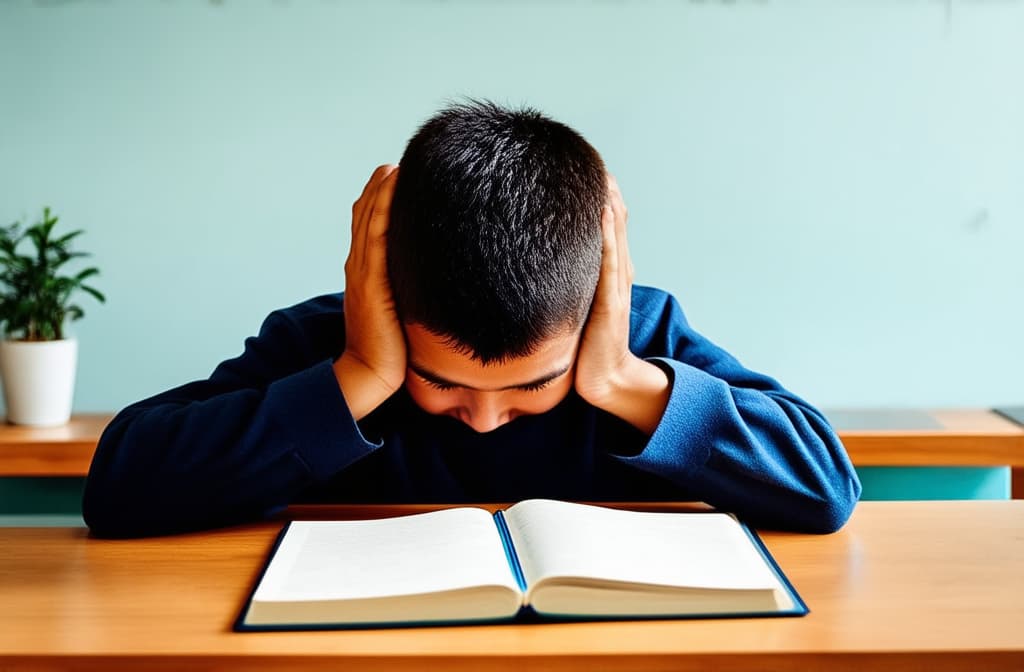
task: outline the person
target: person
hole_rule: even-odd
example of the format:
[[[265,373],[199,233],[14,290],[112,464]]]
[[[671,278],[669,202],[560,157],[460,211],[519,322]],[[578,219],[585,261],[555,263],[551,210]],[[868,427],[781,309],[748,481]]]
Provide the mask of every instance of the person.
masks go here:
[[[689,326],[677,301],[665,291],[636,285],[626,237],[627,212],[621,193],[598,153],[578,132],[530,108],[513,109],[472,99],[443,109],[417,129],[398,164],[378,167],[354,204],[344,292],[318,297],[270,314],[239,357],[222,362],[207,380],[193,382],[133,404],[116,415],[99,442],[83,493],[83,516],[95,535],[117,537],[173,533],[261,519],[298,502],[509,502],[534,497],[597,501],[701,500],[760,526],[824,533],[842,527],[859,496],[860,485],[843,447],[821,413],[768,376],[751,371]]]

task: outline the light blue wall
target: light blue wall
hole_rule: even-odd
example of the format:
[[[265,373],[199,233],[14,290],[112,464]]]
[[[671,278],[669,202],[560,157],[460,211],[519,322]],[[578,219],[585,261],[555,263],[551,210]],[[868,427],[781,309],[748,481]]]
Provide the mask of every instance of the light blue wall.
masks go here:
[[[374,165],[397,159],[409,134],[448,97],[467,94],[534,105],[580,129],[604,155],[623,187],[631,213],[630,241],[639,280],[677,292],[697,328],[819,405],[991,405],[1024,399],[1024,79],[1024,2],[611,0],[530,2],[469,1],[163,0],[72,2],[0,0],[0,223],[32,216],[48,203],[72,226],[88,229],[81,241],[105,272],[97,283],[110,297],[74,327],[82,346],[76,409],[108,410],[189,379],[203,377],[223,358],[234,355],[270,309],[341,287],[351,204]]]

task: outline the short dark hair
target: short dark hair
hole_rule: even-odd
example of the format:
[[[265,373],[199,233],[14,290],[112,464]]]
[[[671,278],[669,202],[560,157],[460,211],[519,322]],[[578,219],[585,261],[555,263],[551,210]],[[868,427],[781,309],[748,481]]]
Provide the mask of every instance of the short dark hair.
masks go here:
[[[387,241],[388,272],[399,318],[420,325],[485,364],[531,354],[540,341],[582,324],[588,313],[599,274],[602,248],[601,211],[607,199],[607,180],[601,155],[577,132],[531,108],[509,109],[488,101],[472,100],[445,108],[425,122],[411,138],[402,157],[392,203]]]

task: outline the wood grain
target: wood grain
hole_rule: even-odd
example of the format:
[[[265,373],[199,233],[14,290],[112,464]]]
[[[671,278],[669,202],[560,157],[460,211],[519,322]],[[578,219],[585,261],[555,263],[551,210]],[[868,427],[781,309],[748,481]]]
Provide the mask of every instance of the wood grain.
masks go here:
[[[74,416],[66,425],[48,428],[39,428],[0,423],[0,476],[83,476],[87,474],[95,449],[103,430],[112,418],[112,414],[82,414]]]
[[[941,427],[934,429],[902,430],[840,429],[838,433],[853,463],[857,466],[1001,466],[1024,467],[1024,428],[991,411],[983,409],[937,409],[928,411]],[[862,410],[868,424],[872,410]],[[859,411],[845,411],[850,415]]]
[[[158,539],[115,541],[88,538],[84,529],[46,528],[0,529],[0,669],[118,670],[123,669],[241,669],[452,670],[782,670],[833,669],[1024,670],[1024,610],[1024,501],[968,502],[862,502],[843,531],[825,536],[765,532],[761,535],[813,612],[804,618],[542,624],[292,633],[234,633],[230,629],[262,566],[280,523],[268,523]],[[337,507],[316,513],[341,518],[395,514],[394,507]]]

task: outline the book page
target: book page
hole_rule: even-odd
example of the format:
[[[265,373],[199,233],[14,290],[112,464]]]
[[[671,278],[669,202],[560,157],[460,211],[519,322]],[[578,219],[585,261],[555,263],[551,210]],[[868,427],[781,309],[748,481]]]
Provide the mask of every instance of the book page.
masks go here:
[[[289,527],[253,597],[253,601],[300,601],[349,600],[448,591],[485,585],[506,586],[519,592],[491,514],[484,509],[459,508],[388,519],[355,521],[295,521]]]
[[[772,589],[779,586],[778,580],[738,522],[726,513],[653,513],[626,511],[547,500],[528,500],[512,506],[504,513],[527,583],[531,587],[548,577],[582,577],[607,581],[707,589]]]

